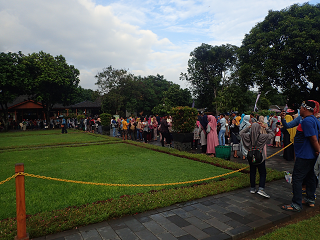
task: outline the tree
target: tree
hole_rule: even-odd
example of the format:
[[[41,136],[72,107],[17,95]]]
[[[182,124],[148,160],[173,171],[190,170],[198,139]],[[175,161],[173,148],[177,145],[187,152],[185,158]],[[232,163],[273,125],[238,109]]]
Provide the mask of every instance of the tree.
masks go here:
[[[203,43],[203,44],[190,53],[191,59],[189,59],[187,73],[181,73],[180,80],[187,80],[191,85],[191,89],[194,95],[197,99],[197,107],[207,107],[210,111],[214,110],[217,106],[214,105],[215,99],[217,97],[218,91],[225,82],[229,77],[234,69],[235,65],[237,61],[237,47],[229,44],[225,45],[217,46],[213,46]]]
[[[29,84],[27,84],[27,80],[25,76],[25,66],[23,63],[23,55],[21,52],[15,53],[8,52],[8,53],[1,52],[0,55],[0,104],[2,112],[2,118],[4,122],[4,126],[6,131],[8,128],[8,103],[11,102],[20,95],[25,93],[28,89]]]
[[[246,35],[239,50],[240,68],[240,76],[243,82],[249,86],[258,85],[259,87],[268,86],[272,86],[277,88],[289,99],[289,103],[300,102],[304,99],[313,99],[319,101],[320,97],[319,87],[320,81],[319,67],[320,49],[320,4],[312,5],[306,3],[302,5],[296,4],[280,11],[270,11],[264,20],[251,29],[250,33]]]
[[[65,58],[61,55],[54,57],[47,53],[41,51],[38,53],[32,53],[25,57],[26,61],[25,63],[28,71],[28,77],[30,80],[31,92],[36,100],[41,102],[46,113],[46,119],[49,123],[50,112],[54,104],[59,103],[66,105],[73,103],[73,99],[75,99],[79,82],[79,70],[72,65],[68,65]]]

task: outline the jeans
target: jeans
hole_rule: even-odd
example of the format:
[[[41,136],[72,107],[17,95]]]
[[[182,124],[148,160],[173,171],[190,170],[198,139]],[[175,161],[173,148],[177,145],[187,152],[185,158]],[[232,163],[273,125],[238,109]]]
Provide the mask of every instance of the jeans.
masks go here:
[[[142,140],[142,132],[140,132],[140,129],[137,129],[137,140]]]
[[[293,192],[292,205],[297,209],[302,209],[302,185],[303,181],[305,182],[306,186],[306,199],[310,201],[315,201],[315,198],[314,194],[316,189],[316,177],[314,173],[314,164],[315,166],[316,159],[308,159],[296,158],[292,176],[292,188]]]
[[[266,171],[265,162],[264,160],[261,164],[257,165],[250,165],[250,182],[251,188],[255,188],[256,176],[256,170],[258,167],[258,171],[260,176],[259,186],[259,190],[264,190],[265,186],[266,178]]]
[[[225,130],[220,130],[219,133],[218,137],[219,143],[219,145],[223,145],[224,147],[225,143],[225,134],[226,130],[224,129]]]
[[[112,128],[113,132],[113,137],[116,137],[116,130],[118,130],[114,127]]]

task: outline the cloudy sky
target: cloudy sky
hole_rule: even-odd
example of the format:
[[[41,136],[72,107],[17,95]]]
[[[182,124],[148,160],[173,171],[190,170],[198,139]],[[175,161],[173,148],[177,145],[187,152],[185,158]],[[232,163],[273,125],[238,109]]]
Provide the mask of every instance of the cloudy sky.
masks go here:
[[[96,89],[94,76],[105,67],[111,65],[115,68],[125,68],[134,74],[143,76],[160,74],[170,81],[180,84],[183,88],[187,87],[187,83],[179,80],[180,72],[186,72],[190,52],[203,43],[218,45],[230,43],[239,46],[244,36],[257,23],[263,20],[269,10],[280,10],[296,3],[302,3],[306,1],[291,0],[157,0],[35,0],[0,0],[0,52],[16,52],[21,51],[25,54],[42,51],[49,53],[54,56],[62,54],[68,62],[80,70],[80,85],[84,88]],[[320,0],[313,0],[308,3],[315,4]]]

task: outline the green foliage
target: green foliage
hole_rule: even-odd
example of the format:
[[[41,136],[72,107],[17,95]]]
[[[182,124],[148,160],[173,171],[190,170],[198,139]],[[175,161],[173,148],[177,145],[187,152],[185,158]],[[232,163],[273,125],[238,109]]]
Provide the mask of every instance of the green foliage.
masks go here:
[[[4,120],[4,125],[7,129],[8,119],[8,108],[7,104],[12,101],[17,97],[22,94],[27,93],[29,89],[29,85],[25,76],[25,66],[23,60],[24,56],[21,52],[17,53],[13,53],[9,52],[7,53],[1,52],[0,55],[0,105],[2,109],[0,117]]]
[[[263,88],[267,86],[277,87],[289,100],[289,104],[300,102],[305,99],[312,99],[320,101],[319,84],[320,86],[319,64],[318,64],[320,52],[320,17],[320,5],[311,5],[307,3],[301,5],[295,4],[287,8],[280,11],[274,11],[270,10],[264,20],[251,29],[250,33],[246,35],[239,50],[240,66],[240,75],[241,79],[245,84],[253,86],[255,84]]]
[[[195,126],[198,114],[197,109],[186,106],[185,107],[179,106],[171,109],[170,114],[171,115],[173,120],[172,122],[173,126],[172,126],[174,131],[182,133],[189,133],[193,131]]]
[[[102,126],[109,126],[111,121],[112,115],[108,113],[103,113],[98,116],[100,117]]]
[[[234,68],[237,61],[237,52],[236,54],[237,47],[229,44],[225,45],[217,46],[212,46],[204,43],[189,54],[191,58],[190,58],[188,62],[188,66],[187,73],[181,73],[180,79],[188,81],[191,85],[191,89],[194,95],[197,99],[197,107],[207,107],[209,111],[212,111],[217,107],[212,103],[216,101],[217,94],[218,92],[228,79],[229,74],[234,71]]]
[[[85,119],[85,115],[77,115],[77,120],[79,123],[81,119]]]
[[[265,117],[265,116],[269,116],[273,113],[271,111],[267,110],[260,110],[259,109],[258,114]]]

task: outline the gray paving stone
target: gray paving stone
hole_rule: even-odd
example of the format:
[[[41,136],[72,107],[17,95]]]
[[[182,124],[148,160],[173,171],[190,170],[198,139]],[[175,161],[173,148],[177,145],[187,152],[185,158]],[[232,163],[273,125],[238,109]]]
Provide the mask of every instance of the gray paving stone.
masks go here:
[[[184,219],[189,222],[193,225],[200,229],[202,229],[209,228],[210,226],[209,224],[201,220],[196,217],[193,217],[189,218]]]
[[[232,220],[232,219],[223,214],[217,212],[210,210],[212,211],[207,212],[207,214],[211,216],[216,218],[218,220],[222,222],[226,222]]]
[[[246,216],[251,213],[249,213],[243,210],[236,206],[232,205],[231,205],[226,208],[232,212],[236,213],[242,216]]]
[[[212,219],[205,220],[206,222],[212,226],[213,226],[223,232],[225,232],[225,231],[233,229],[232,227],[224,223],[219,221],[215,218],[210,218]]]
[[[160,233],[164,233],[167,231],[164,228],[154,221],[152,219],[152,221],[144,223],[143,224],[145,227],[155,235],[162,234]]]
[[[137,232],[134,233],[142,240],[158,240],[158,238],[149,231],[146,228],[145,230]]]
[[[151,216],[150,217],[164,228],[174,236],[177,237],[182,236],[188,234],[179,227],[167,218],[164,217],[160,214],[156,214]],[[179,216],[174,215],[177,217]]]
[[[273,225],[272,221],[271,221],[267,219],[262,218],[262,219],[255,221],[252,222],[247,224],[247,226],[248,226],[254,229],[258,229],[257,230],[262,227],[271,227]]]
[[[265,218],[273,222],[273,224],[277,224],[279,223],[290,219],[290,216],[286,214],[280,213],[281,214],[271,216],[267,218]]]
[[[157,237],[161,240],[176,240],[178,239],[169,233],[161,233],[163,234],[158,234]]]
[[[192,206],[186,206],[182,208],[184,211],[188,212],[196,209]]]
[[[203,228],[203,232],[207,233],[209,236],[215,236],[219,234],[224,233],[222,231],[216,228],[211,226],[211,227],[204,229]]]
[[[145,227],[137,220],[133,218],[131,219],[130,220],[125,222],[125,223],[133,232],[137,232],[145,230]]]
[[[72,235],[78,233],[79,233],[78,229],[74,229],[66,231],[65,231],[58,233],[46,236],[45,239],[48,240],[52,240],[67,236]]]
[[[96,240],[100,239],[98,240],[102,239],[99,234],[97,230],[95,229],[91,229],[93,230],[81,231],[80,232],[84,240]]]
[[[165,211],[167,212],[163,212],[159,213],[162,214],[164,217],[168,217],[176,215],[176,214],[171,211]]]
[[[203,212],[207,212],[211,210],[210,208],[200,203],[192,205],[194,207],[198,209]]]
[[[208,215],[209,214],[203,213],[203,212],[196,209],[191,211],[188,213],[192,214],[191,217],[194,216],[202,220],[210,219],[212,217]]]
[[[233,212],[229,213],[227,213],[226,216],[234,220],[242,223],[243,224],[247,224],[253,221],[254,220],[249,219],[238,214]]]
[[[246,234],[247,235],[251,233],[253,233],[253,229],[251,227],[245,225],[229,230],[227,230],[226,233],[232,236],[240,236],[238,235],[242,236]]]
[[[64,239],[67,240],[82,240],[83,239],[80,233],[75,233],[75,234],[67,236],[66,235]]]
[[[254,207],[249,207],[245,209],[246,212],[254,214],[260,217],[265,218],[270,216],[272,215],[267,213],[263,211],[259,210],[261,209],[252,208]]]
[[[196,238],[189,234],[188,235],[184,235],[184,236],[177,238],[180,240],[198,240]]]
[[[177,215],[182,218],[185,218],[192,217],[192,214],[189,212],[187,212],[181,208],[176,208],[178,209],[174,209],[170,211],[174,213]],[[192,206],[194,206],[193,204]]]
[[[234,220],[229,220],[231,221],[223,222],[226,224],[234,228],[236,228],[244,225],[244,224]]]
[[[136,217],[135,215],[135,219],[136,219],[141,223],[143,223],[151,221],[152,219],[149,217],[137,215]]]
[[[116,230],[116,232],[119,236],[121,239],[130,240],[137,240],[139,239],[129,228],[126,228],[122,229]]]
[[[220,213],[225,214],[231,212],[231,210],[224,208],[218,205],[220,203],[215,204],[210,206],[209,206],[212,210]]]
[[[182,229],[187,232],[191,235],[197,239],[203,239],[209,237],[209,235],[192,225],[185,227],[182,228]]]
[[[65,240],[65,238],[63,237],[59,237],[57,238],[52,239],[54,240]]]
[[[177,225],[179,227],[185,227],[191,225],[191,224],[179,216],[175,215],[177,216],[171,216],[166,219],[170,220],[173,223]]]
[[[220,233],[222,234],[219,234],[215,236],[213,236],[202,240],[231,240],[232,238],[231,236],[225,233]]]
[[[100,235],[103,239],[107,239],[118,240],[120,239],[116,233],[111,227],[112,226],[105,226],[107,227],[98,228],[97,230]]]

